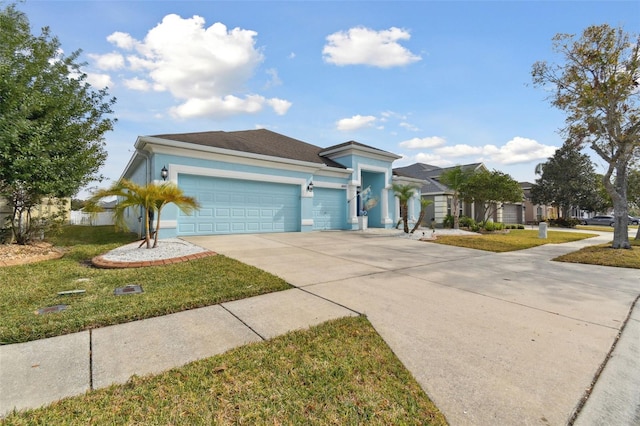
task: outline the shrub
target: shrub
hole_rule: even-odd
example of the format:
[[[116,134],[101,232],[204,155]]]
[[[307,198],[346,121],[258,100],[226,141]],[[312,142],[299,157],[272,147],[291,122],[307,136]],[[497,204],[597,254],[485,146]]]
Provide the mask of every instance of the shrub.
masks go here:
[[[452,215],[448,215],[444,218],[443,223],[443,227],[446,228],[453,228],[454,220],[454,219]]]
[[[517,224],[517,229],[525,229],[525,226],[523,224],[519,224],[518,226]]]
[[[473,218],[465,216],[463,216],[459,218],[459,225],[463,227],[471,228],[476,225],[476,221]]]
[[[569,219],[561,218],[557,218],[555,219],[550,219],[549,221],[549,225],[552,226],[568,228],[574,228],[581,223],[579,219],[573,218],[567,218]]]

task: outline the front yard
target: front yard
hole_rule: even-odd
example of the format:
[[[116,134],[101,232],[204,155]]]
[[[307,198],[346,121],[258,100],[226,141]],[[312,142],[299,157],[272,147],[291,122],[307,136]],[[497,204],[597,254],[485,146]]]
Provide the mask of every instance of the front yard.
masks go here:
[[[59,236],[52,240],[57,247],[62,247],[66,252],[63,258],[24,265],[0,267],[0,311],[2,315],[0,326],[0,344],[18,343],[75,332],[88,329],[153,317],[290,288],[282,279],[232,259],[219,255],[172,265],[133,269],[106,270],[93,268],[90,264],[91,258],[134,240],[134,235],[114,232],[113,227],[94,227],[70,226]],[[143,294],[115,296],[114,289],[132,284],[141,285]],[[69,306],[64,312],[36,315],[39,309],[62,304]],[[78,295],[59,296],[58,291],[86,290]]]

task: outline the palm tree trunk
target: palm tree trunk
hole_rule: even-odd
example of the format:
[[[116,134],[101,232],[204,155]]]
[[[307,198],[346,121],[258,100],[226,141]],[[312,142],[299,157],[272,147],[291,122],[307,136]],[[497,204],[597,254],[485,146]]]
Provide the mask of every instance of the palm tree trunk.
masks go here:
[[[424,207],[420,212],[419,217],[412,230],[411,229],[411,234],[413,234],[419,227],[424,219],[424,218],[426,214],[426,210]]]
[[[159,208],[157,214],[156,224],[154,240],[153,248],[155,248],[158,246],[159,230],[160,224],[161,208]]]
[[[403,213],[402,217],[403,215],[404,229],[404,233],[409,233],[408,220],[408,203],[406,203],[404,204]]]
[[[150,210],[146,209],[145,214],[145,238],[146,248],[149,249],[151,248],[150,226],[150,224],[149,211]]]

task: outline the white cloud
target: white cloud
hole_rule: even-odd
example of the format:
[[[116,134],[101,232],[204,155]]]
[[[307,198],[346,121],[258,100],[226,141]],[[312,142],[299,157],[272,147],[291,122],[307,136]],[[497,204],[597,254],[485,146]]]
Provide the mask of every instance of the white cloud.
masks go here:
[[[98,69],[105,70],[116,70],[120,69],[124,67],[125,63],[124,57],[120,54],[116,52],[113,52],[102,55],[92,54],[87,55],[95,61],[95,65]]]
[[[221,98],[217,97],[204,99],[193,98],[176,107],[170,109],[170,113],[177,118],[192,118],[212,116],[226,116],[243,113],[246,114],[252,114],[261,111],[265,105],[271,106],[278,115],[282,115],[286,113],[291,104],[290,102],[278,99],[267,99],[259,95],[249,95],[243,98],[232,95],[228,95]]]
[[[229,29],[222,23],[215,23],[206,28],[204,18],[197,16],[184,19],[174,14],[169,14],[140,41],[125,33],[115,32],[106,39],[117,47],[128,52],[126,61],[130,75],[126,77],[126,86],[135,90],[146,90],[167,91],[181,103],[170,110],[172,116],[180,118],[214,116],[226,116],[232,114],[252,113],[262,110],[265,105],[269,105],[279,114],[284,114],[292,104],[288,101],[275,98],[267,99],[258,94],[246,94],[246,85],[264,59],[261,50],[255,46],[256,32],[239,28]],[[275,70],[268,70],[272,86],[280,83]]]
[[[269,76],[269,80],[266,85],[266,88],[269,88],[282,85],[282,82],[279,77],[277,70],[273,68],[270,68],[265,71],[268,76]]]
[[[465,144],[457,144],[459,145],[441,147],[434,150],[439,154],[444,156],[453,157],[460,157],[476,155],[482,155],[485,151],[485,147],[479,146],[473,146]],[[490,145],[485,146],[490,148]]]
[[[277,115],[285,115],[290,107],[292,106],[292,103],[288,101],[276,98],[274,98],[266,100],[266,103],[273,108]]]
[[[148,91],[152,89],[152,84],[145,80],[135,77],[135,78],[124,80],[125,87],[126,87],[133,90],[142,91]]]
[[[115,32],[107,37],[107,41],[113,44],[122,49],[127,50],[132,50],[137,43],[137,41],[127,33],[119,32]]]
[[[411,39],[408,31],[394,27],[387,30],[377,31],[363,27],[354,27],[345,32],[341,31],[327,36],[327,42],[323,49],[323,57],[326,62],[338,65],[368,65],[383,68],[388,68],[396,66],[404,66],[421,60],[420,56],[415,55],[399,44],[399,41]]]
[[[368,127],[372,126],[377,119],[373,116],[366,116],[356,115],[350,118],[346,118],[339,120],[336,124],[338,130],[345,131],[356,130],[361,128]]]
[[[87,82],[92,86],[98,89],[102,89],[103,88],[108,87],[112,88],[114,85],[110,75],[106,74],[96,73],[87,73]]]
[[[445,167],[452,166],[454,163],[446,159],[441,157],[440,155],[423,153],[419,153],[414,157],[416,162],[428,164],[433,165],[440,167]]]
[[[402,122],[398,125],[401,127],[407,130],[416,132],[420,130],[418,127],[410,123],[406,122]]]
[[[417,138],[413,138],[402,142],[398,145],[403,148],[410,149],[418,149],[433,148],[441,146],[447,143],[444,138],[437,136],[431,136],[433,137]]]
[[[525,163],[536,160],[545,160],[553,155],[558,147],[544,145],[532,139],[520,137],[515,137],[503,146],[492,156],[494,161],[504,164],[512,164]]]
[[[499,147],[495,145],[473,146],[465,144],[461,144],[450,146],[439,147],[434,150],[436,154],[445,157],[474,157],[476,161],[488,161],[500,164],[507,165],[526,163],[533,161],[546,159],[554,154],[557,148],[553,146],[544,145],[532,139],[520,137],[515,137],[503,145]]]

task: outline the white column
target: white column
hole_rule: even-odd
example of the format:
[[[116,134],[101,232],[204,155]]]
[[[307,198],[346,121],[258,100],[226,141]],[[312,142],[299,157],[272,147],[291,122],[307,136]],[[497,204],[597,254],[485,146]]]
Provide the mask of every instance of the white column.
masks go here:
[[[392,223],[392,219],[389,216],[389,201],[388,196],[389,188],[384,188],[383,190],[382,188],[381,199],[381,207],[383,214],[381,215],[382,225]]]
[[[348,213],[349,217],[349,223],[358,223],[357,213],[358,215],[357,184],[349,184],[347,187],[347,193],[349,209]]]

